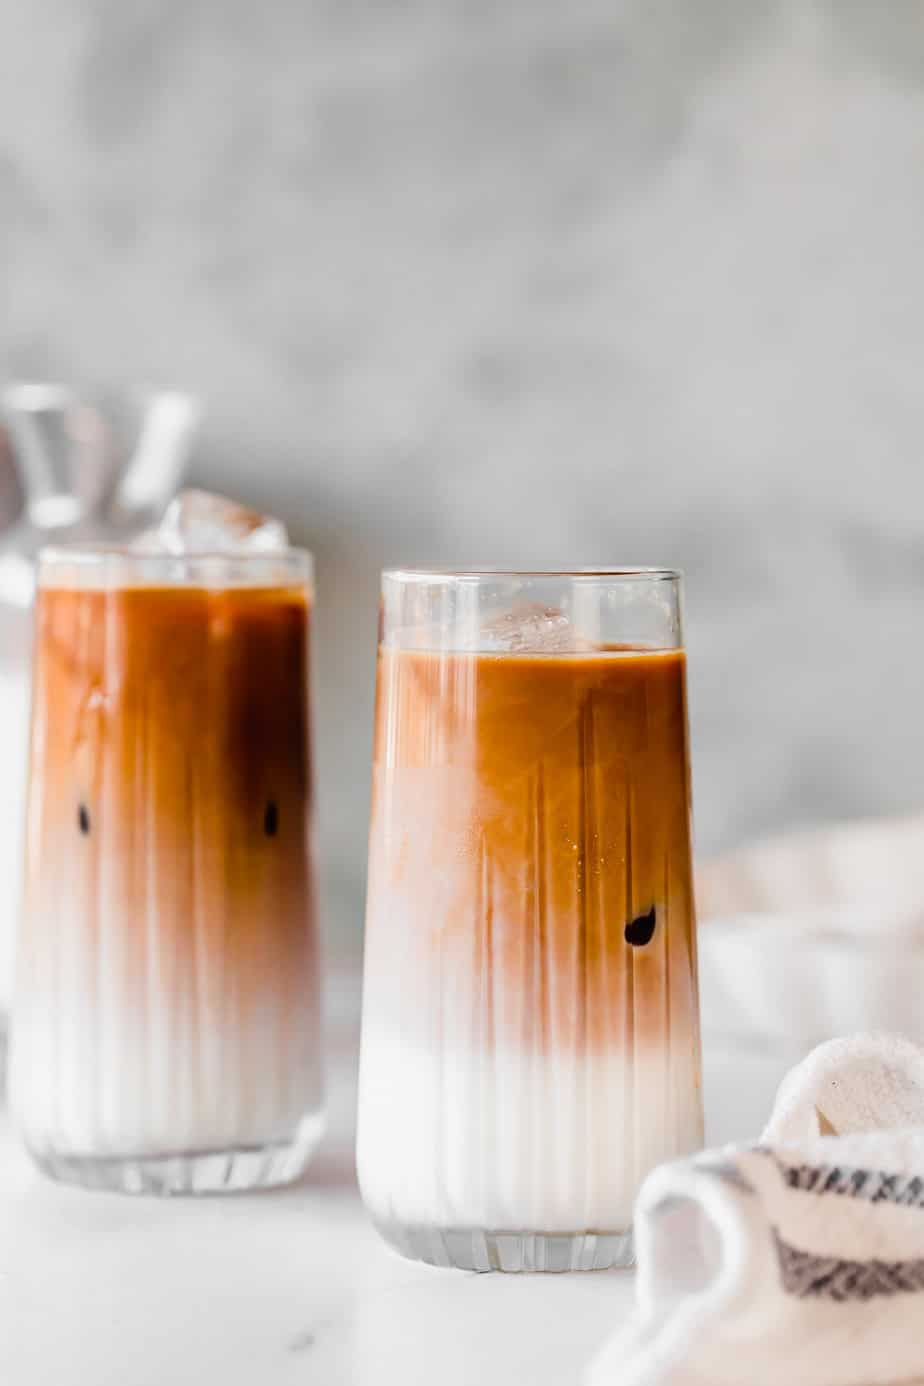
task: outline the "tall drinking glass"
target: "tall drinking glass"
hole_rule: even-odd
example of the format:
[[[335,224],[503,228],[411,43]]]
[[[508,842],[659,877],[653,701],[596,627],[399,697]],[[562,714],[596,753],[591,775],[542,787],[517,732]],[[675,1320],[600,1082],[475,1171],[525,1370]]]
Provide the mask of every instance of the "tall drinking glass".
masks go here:
[[[322,1132],[322,1109],[308,681],[311,559],[303,552],[177,557],[88,548],[45,550],[39,565],[24,907],[14,1004],[10,1088],[14,1116],[33,1158],[51,1175],[80,1184],[130,1191],[197,1192],[275,1184],[297,1176]]]
[[[700,1053],[691,852],[690,785],[680,574],[659,569],[554,573],[390,571],[383,578],[378,666],[359,1108],[358,1166],[363,1199],[382,1235],[404,1254],[429,1262],[480,1270],[600,1269],[631,1261],[631,1209],[639,1183],[654,1164],[702,1144]]]

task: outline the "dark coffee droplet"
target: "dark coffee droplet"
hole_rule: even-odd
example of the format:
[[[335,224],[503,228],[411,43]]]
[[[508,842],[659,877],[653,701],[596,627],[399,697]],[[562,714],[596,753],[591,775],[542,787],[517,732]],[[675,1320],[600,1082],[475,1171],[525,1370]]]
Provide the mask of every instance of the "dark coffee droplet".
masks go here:
[[[90,831],[90,818],[89,813],[85,805],[81,803],[78,809],[78,823],[80,831],[83,835],[88,835]]]
[[[266,806],[264,816],[264,832],[269,837],[274,837],[278,830],[278,807],[274,800],[269,800]]]
[[[634,947],[643,947],[651,941],[655,930],[656,922],[656,910],[654,906],[648,913],[637,917],[625,925],[625,940]]]

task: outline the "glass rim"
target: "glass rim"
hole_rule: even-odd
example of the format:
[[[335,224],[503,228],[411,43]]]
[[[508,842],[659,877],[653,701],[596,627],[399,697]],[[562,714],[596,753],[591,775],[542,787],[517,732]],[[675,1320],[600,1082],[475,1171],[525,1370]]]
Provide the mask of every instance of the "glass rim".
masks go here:
[[[180,588],[218,591],[245,588],[264,590],[299,587],[313,594],[315,577],[313,556],[308,550],[292,546],[276,551],[232,551],[206,550],[178,553],[138,550],[114,542],[84,543],[44,545],[37,554],[36,586],[47,589],[73,588],[111,591],[139,587]]]
[[[383,569],[381,579],[404,582],[477,581],[485,579],[503,579],[536,578],[587,580],[603,579],[620,580],[646,579],[654,581],[682,581],[685,575],[681,569],[661,567],[595,567],[544,569],[511,569],[499,567],[473,568],[427,567],[412,567],[396,566]]]
[[[102,566],[108,563],[129,566],[173,565],[186,562],[202,562],[240,564],[275,563],[312,568],[314,555],[308,549],[298,546],[290,546],[277,550],[224,550],[208,549],[173,552],[158,550],[133,549],[125,544],[103,541],[81,543],[44,545],[38,552],[39,566],[66,565],[87,568]]]

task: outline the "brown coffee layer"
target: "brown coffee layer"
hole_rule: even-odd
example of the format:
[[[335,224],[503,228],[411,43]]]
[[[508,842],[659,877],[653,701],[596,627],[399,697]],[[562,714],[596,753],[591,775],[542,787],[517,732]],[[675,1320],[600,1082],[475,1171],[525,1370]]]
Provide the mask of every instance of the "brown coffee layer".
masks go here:
[[[204,1104],[231,1101],[251,1111],[260,1109],[262,1081],[278,1113],[309,1107],[305,1075],[317,1071],[317,948],[311,839],[311,775],[307,688],[309,605],[301,589],[151,587],[106,590],[44,587],[38,596],[28,853],[19,989],[21,1010],[34,1018],[46,1004],[80,1029],[84,1013],[95,1030],[87,1049],[122,1042],[151,1071],[175,1063],[201,1066],[182,1091],[202,1090]],[[248,1045],[259,1032],[261,1053],[278,1054],[278,1071],[262,1076],[248,1060]]]
[[[408,1033],[429,1033],[433,1005],[453,1016],[471,1044],[510,1043],[543,1051],[562,1046],[588,1049],[698,1043],[684,653],[680,651],[607,650],[571,656],[451,654],[385,649],[379,655],[368,924],[367,1004]]]

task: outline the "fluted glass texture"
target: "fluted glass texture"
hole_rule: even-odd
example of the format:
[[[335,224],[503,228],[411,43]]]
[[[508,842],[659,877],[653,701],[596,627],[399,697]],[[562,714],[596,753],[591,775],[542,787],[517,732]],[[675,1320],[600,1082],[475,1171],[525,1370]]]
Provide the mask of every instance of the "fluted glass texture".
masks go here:
[[[10,1082],[13,1112],[30,1152],[49,1172],[78,1182],[130,1189],[191,1191],[281,1182],[302,1169],[321,1130],[321,1070],[313,850],[308,661],[311,598],[307,555],[212,560],[79,556],[64,551],[40,565],[24,907],[16,983]]]
[[[370,846],[358,1159],[363,1198],[383,1233],[409,1255],[477,1268],[567,1269],[611,1264],[628,1259],[632,1203],[641,1179],[656,1162],[699,1146],[702,1133],[685,671],[677,574],[598,573],[549,575],[386,575],[378,675]]]

